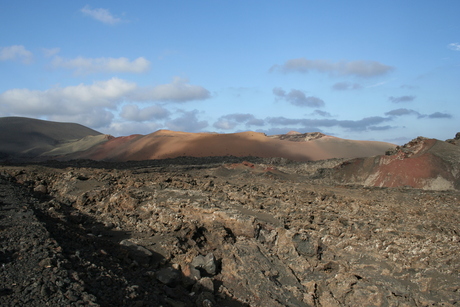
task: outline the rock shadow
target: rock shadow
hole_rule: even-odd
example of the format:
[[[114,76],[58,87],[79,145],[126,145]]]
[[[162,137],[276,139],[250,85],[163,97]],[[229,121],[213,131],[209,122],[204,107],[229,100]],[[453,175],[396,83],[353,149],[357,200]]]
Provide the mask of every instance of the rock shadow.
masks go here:
[[[82,283],[86,291],[94,297],[94,303],[103,306],[203,306],[209,307],[214,306],[241,307],[249,305],[240,302],[217,291],[219,285],[215,284],[214,291],[202,285],[193,278],[186,277],[178,267],[170,263],[161,255],[136,244],[129,240],[131,236],[128,232],[108,227],[86,214],[66,204],[59,204],[58,208],[50,208],[49,202],[58,203],[49,196],[40,195],[40,203],[33,209],[38,219],[43,223],[53,239],[55,239],[62,249],[61,256],[62,260],[58,264],[67,270],[70,277]]]

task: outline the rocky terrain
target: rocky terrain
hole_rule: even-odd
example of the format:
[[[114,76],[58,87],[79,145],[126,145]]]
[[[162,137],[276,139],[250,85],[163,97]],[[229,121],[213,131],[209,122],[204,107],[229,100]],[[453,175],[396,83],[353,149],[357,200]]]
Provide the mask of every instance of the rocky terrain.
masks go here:
[[[24,118],[0,118],[0,306],[162,306],[166,307],[323,306],[458,306],[460,302],[460,134],[446,141],[418,137],[403,147],[386,143],[346,140],[318,133],[291,133],[272,136],[251,132],[222,135],[207,133],[196,134],[168,131],[114,138],[77,124],[57,123]]]
[[[279,159],[218,157],[212,158],[187,158],[117,163],[80,160],[34,164],[5,164],[0,167],[0,306],[341,306],[457,306],[460,302],[460,194],[459,190],[433,191],[402,187],[390,188],[340,184],[330,174],[341,169],[342,159],[303,163]]]

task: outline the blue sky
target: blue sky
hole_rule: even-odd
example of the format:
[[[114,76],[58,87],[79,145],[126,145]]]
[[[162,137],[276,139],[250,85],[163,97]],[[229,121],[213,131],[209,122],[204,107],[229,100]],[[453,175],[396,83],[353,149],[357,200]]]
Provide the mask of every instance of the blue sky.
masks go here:
[[[3,1],[0,7],[0,116],[23,116],[57,121],[76,122],[112,135],[146,134],[162,129],[196,132],[212,132],[227,133],[250,130],[273,134],[285,133],[292,130],[303,132],[319,131],[342,138],[385,141],[402,144],[417,136],[450,139],[459,131],[460,101],[460,1],[218,1]]]

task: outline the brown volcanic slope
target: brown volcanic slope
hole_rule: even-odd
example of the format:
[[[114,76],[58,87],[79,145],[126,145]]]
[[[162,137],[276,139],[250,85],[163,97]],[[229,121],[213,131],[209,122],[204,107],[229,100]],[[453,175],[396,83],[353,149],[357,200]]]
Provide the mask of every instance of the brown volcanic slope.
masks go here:
[[[87,159],[117,161],[142,160],[172,158],[182,156],[198,157],[217,156],[230,156],[281,157],[297,161],[313,161],[334,158],[350,158],[363,157],[383,154],[386,150],[396,148],[393,144],[381,142],[347,140],[323,135],[312,140],[299,141],[298,136],[294,142],[288,138],[282,139],[278,136],[269,137],[262,133],[252,132],[245,132],[228,134],[194,133],[177,132],[165,130],[161,130],[148,135],[137,135],[115,138],[99,144],[86,151],[66,156],[65,159],[83,158]]]
[[[363,184],[367,186],[388,187],[395,187],[408,186],[416,188],[435,190],[441,190],[460,189],[460,133],[457,133],[456,138],[445,142],[439,140],[420,137],[413,140],[402,147],[398,147],[393,151],[385,155],[357,159],[343,163],[336,171],[334,175],[335,178],[345,183],[354,183]]]
[[[5,156],[36,156],[54,149],[58,146],[90,136],[96,136],[101,135],[101,133],[81,125],[72,123],[63,123],[20,117],[4,117],[0,119],[0,154]]]

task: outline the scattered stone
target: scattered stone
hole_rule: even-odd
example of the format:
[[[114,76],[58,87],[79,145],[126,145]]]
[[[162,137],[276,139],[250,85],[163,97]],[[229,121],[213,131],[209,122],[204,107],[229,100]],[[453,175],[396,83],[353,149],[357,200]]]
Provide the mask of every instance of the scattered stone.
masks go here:
[[[166,285],[171,286],[175,284],[179,281],[180,276],[180,272],[175,269],[171,267],[167,267],[162,269],[157,272],[156,271],[156,276],[157,280]]]
[[[205,256],[199,255],[194,258],[191,264],[192,267],[198,269],[212,276],[216,275],[216,261],[214,255],[211,253],[209,253]]]

